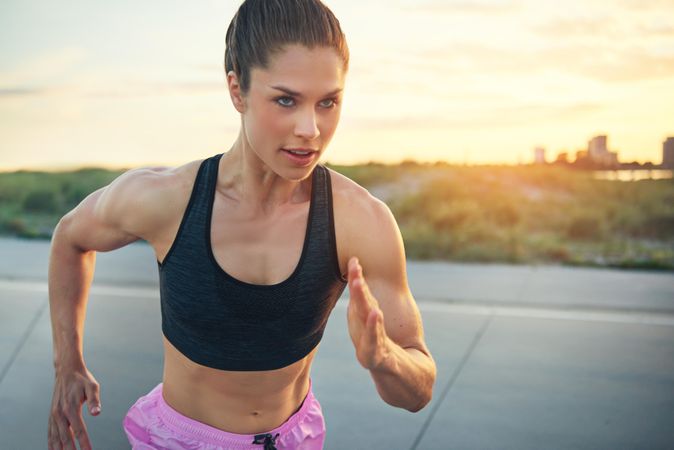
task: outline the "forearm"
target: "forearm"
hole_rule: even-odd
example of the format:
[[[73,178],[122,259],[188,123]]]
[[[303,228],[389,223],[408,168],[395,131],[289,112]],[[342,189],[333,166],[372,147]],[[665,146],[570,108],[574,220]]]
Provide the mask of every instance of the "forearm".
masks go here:
[[[423,408],[431,400],[433,386],[436,376],[436,368],[435,363],[431,357],[415,348],[403,348],[389,339],[390,347],[389,355],[379,368],[370,371],[378,392],[382,399],[390,405],[403,408],[415,413]]]
[[[50,253],[48,281],[49,287],[49,298],[53,343],[53,361],[56,371],[65,367],[80,368],[84,367],[83,352],[83,336],[89,290],[93,278],[96,254],[94,251],[85,251],[74,246],[67,238],[67,222],[62,220],[54,231]]]

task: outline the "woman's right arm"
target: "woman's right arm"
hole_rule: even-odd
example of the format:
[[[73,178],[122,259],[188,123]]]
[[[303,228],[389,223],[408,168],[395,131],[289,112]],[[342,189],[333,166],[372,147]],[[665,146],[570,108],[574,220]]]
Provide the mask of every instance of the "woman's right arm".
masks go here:
[[[90,194],[80,204],[61,219],[53,233],[49,263],[49,300],[53,342],[53,361],[55,372],[55,382],[48,428],[48,445],[50,450],[76,449],[74,439],[78,440],[81,449],[92,449],[82,415],[82,404],[86,401],[91,415],[100,414],[99,384],[87,369],[83,357],[83,336],[89,290],[93,278],[97,251],[110,251],[124,246],[141,238],[153,224],[149,223],[146,209],[152,208],[153,202],[149,202],[157,173],[151,170],[141,168],[126,172],[108,185]]]

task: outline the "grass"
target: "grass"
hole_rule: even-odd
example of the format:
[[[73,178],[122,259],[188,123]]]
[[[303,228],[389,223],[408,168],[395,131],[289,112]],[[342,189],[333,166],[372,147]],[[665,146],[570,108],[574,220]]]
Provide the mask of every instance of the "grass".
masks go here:
[[[65,172],[51,172],[23,171],[0,173],[0,234],[32,238],[50,238],[54,228],[60,218],[73,208],[90,193],[108,184],[123,172],[94,168],[85,168],[80,170]]]
[[[411,259],[573,265],[668,270],[674,270],[674,183],[673,179],[626,182],[593,179],[591,173],[558,166],[483,166],[471,167],[406,162],[396,165],[373,163],[355,166],[328,165],[374,192],[386,192],[388,188],[394,195],[385,199],[398,221],[405,243],[407,257]],[[0,173],[0,234],[37,238],[49,238],[59,218],[79,203],[85,196],[119,176],[123,172],[89,168],[71,172],[20,172]],[[411,182],[409,189],[392,189]]]

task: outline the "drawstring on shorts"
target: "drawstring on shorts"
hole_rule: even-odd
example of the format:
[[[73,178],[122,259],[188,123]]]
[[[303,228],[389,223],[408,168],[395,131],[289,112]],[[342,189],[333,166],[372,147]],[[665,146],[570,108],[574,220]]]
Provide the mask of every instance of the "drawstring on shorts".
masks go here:
[[[265,433],[263,434],[259,434],[254,436],[253,444],[264,444],[263,450],[277,450],[275,443],[276,440],[279,435],[279,433],[272,437],[271,433]]]

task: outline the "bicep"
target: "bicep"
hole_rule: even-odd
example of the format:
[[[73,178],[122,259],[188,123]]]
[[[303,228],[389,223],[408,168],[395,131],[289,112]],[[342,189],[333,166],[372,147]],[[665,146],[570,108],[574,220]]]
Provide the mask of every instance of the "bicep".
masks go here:
[[[408,285],[404,244],[397,222],[387,205],[379,200],[374,200],[368,213],[365,226],[360,227],[361,230],[370,230],[361,234],[359,240],[359,249],[356,254],[360,260],[366,282],[383,313],[386,333],[395,342],[402,347],[414,347],[425,352],[422,321],[419,311]]]

